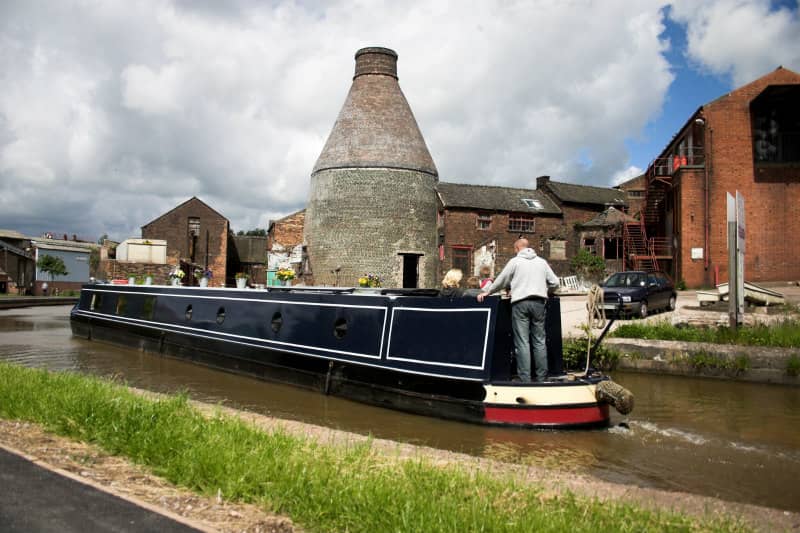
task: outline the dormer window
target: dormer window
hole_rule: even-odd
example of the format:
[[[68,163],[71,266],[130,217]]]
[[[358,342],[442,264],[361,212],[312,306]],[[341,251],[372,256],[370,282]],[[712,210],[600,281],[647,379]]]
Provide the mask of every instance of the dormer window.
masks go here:
[[[537,210],[541,210],[543,209],[543,205],[542,204],[539,200],[535,199],[522,199],[522,201],[528,208]]]

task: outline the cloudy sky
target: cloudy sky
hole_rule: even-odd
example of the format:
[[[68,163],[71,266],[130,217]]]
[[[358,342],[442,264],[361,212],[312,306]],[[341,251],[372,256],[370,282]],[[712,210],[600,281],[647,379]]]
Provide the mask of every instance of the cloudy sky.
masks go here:
[[[800,72],[800,25],[797,1],[739,0],[677,0],[670,4],[648,0],[410,1],[122,0],[118,1],[2,0],[0,7],[0,227],[37,235],[47,231],[93,239],[104,233],[118,239],[140,235],[139,227],[195,194],[230,219],[234,230],[255,228],[305,206],[311,170],[349,90],[357,48],[382,45],[398,51],[400,82],[444,181],[533,187],[535,176],[547,174],[560,181],[607,186],[643,170],[697,107],[782,65]]]

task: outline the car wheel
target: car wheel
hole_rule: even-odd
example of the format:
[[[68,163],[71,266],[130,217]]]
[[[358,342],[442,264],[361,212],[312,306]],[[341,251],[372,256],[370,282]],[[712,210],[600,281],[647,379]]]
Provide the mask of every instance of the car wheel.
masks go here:
[[[674,311],[676,308],[676,297],[675,295],[671,295],[669,299],[668,308],[669,311]]]
[[[648,315],[648,310],[647,301],[642,301],[640,308],[639,315],[639,317],[643,319],[647,317]]]

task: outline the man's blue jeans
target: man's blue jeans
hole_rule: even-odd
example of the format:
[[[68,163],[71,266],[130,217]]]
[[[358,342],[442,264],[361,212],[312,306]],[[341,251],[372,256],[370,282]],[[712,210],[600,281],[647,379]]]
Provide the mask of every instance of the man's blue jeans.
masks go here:
[[[545,319],[546,315],[546,301],[542,299],[525,299],[512,304],[512,324],[517,366],[517,373],[521,381],[531,381],[531,351],[533,352],[536,374],[536,381],[544,381],[548,373],[548,368],[546,346]]]

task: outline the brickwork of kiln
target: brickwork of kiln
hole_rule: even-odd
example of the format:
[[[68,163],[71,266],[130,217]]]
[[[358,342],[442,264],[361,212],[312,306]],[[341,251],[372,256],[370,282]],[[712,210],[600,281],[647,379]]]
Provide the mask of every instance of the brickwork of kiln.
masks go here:
[[[316,284],[324,285],[333,284],[338,278],[331,270],[341,267],[338,277],[339,285],[353,285],[364,273],[376,273],[382,278],[385,286],[402,286],[402,261],[399,253],[422,253],[419,265],[419,284],[422,288],[435,286],[436,214],[435,178],[429,174],[407,170],[377,169],[336,169],[322,171],[313,175],[305,227],[310,263]]]

